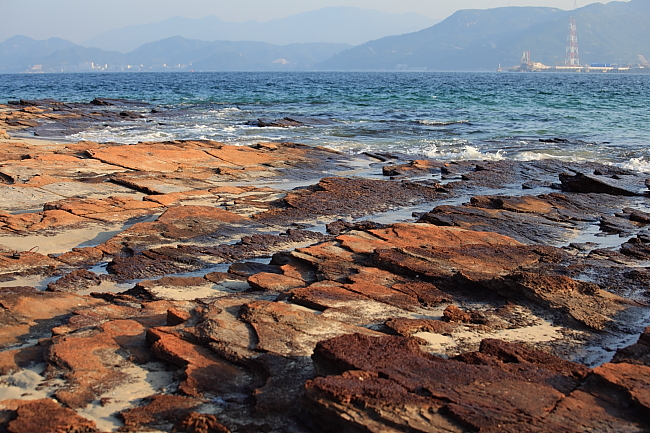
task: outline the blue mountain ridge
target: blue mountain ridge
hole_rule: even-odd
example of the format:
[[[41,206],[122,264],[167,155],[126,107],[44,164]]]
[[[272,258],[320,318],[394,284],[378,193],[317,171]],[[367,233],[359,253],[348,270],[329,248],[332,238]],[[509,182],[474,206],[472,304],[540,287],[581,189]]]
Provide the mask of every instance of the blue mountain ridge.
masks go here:
[[[135,25],[109,31],[84,41],[81,45],[96,47],[111,51],[129,52],[146,43],[177,36],[207,41],[223,40],[234,41],[253,41],[264,42],[276,45],[286,45],[294,43],[341,43],[356,45],[385,36],[416,31],[433,25],[436,21],[427,17],[413,13],[394,14],[353,7],[328,7],[266,22],[248,21],[241,23],[223,21],[213,16],[196,19],[174,17],[161,22],[139,25]]]
[[[650,0],[632,0],[628,2],[595,3],[572,11],[550,8],[524,7],[511,7],[482,10],[461,10],[440,23],[426,29],[409,34],[382,38],[346,50],[315,66],[323,70],[373,70],[422,69],[438,71],[461,71],[494,70],[498,65],[511,66],[518,65],[523,51],[530,51],[533,60],[553,66],[564,63],[569,16],[574,17],[577,22],[581,61],[584,65],[593,62],[618,63],[635,63],[641,61],[639,56],[650,57]]]

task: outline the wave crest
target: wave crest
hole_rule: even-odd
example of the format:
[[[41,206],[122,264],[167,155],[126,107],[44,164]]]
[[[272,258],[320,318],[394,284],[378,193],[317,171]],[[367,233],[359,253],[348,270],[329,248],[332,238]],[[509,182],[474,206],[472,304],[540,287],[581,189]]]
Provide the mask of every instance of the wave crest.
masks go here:
[[[505,151],[501,150],[491,153],[487,153],[481,152],[479,148],[471,145],[466,145],[461,148],[448,151],[440,151],[436,145],[432,144],[429,149],[424,151],[425,156],[429,158],[436,159],[459,160],[481,160],[498,161],[506,159]]]
[[[469,123],[469,120],[447,121],[443,121],[429,120],[425,119],[423,120],[418,120],[415,122],[422,125],[431,126],[447,126],[457,124],[465,124]]]

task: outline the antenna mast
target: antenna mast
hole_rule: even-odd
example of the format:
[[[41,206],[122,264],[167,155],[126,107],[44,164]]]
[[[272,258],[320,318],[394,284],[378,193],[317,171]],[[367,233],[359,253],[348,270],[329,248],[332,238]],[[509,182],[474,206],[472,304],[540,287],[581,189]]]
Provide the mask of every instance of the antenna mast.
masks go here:
[[[566,51],[565,62],[565,66],[579,66],[580,64],[579,58],[578,43],[576,22],[574,18],[570,16],[569,23]]]

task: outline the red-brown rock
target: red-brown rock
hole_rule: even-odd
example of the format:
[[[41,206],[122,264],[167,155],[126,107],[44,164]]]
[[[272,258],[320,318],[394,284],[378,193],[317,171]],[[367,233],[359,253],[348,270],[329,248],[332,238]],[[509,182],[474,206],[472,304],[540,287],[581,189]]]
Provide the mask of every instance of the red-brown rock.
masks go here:
[[[57,260],[69,265],[84,266],[91,266],[101,261],[104,255],[102,251],[93,247],[87,247],[85,248],[73,248],[72,250],[60,255],[56,257]]]
[[[463,355],[454,360],[446,360],[421,352],[415,339],[399,337],[369,337],[356,334],[338,337],[318,344],[312,357],[318,373],[330,376],[317,378],[305,384],[308,409],[330,431],[370,428],[374,431],[392,430],[437,431],[526,432],[643,431],[648,425],[641,415],[647,408],[646,372],[638,370],[648,367],[625,364],[608,364],[593,371],[595,376],[588,376],[589,370],[578,364],[567,362],[545,353],[497,340],[484,340],[479,353]],[[588,378],[587,386],[577,389]],[[597,385],[604,382],[607,389]]]
[[[192,398],[180,396],[164,395],[154,395],[149,398],[150,400],[146,405],[132,409],[127,410],[121,413],[124,423],[123,431],[145,431],[153,429],[166,431],[170,431],[173,425],[182,421],[202,403]]]
[[[639,365],[623,363],[613,364],[608,363],[594,369],[594,374],[600,379],[616,387],[624,389],[630,400],[646,417],[650,417],[650,367],[643,365]]]
[[[257,349],[287,356],[310,356],[317,342],[338,335],[353,332],[361,332],[367,335],[377,335],[376,332],[338,322],[334,320],[322,318],[312,313],[301,310],[286,304],[272,302],[258,301],[246,305],[242,313],[242,318],[254,328],[258,337]]]
[[[13,289],[0,291],[0,332],[0,347],[6,347],[19,344],[23,344],[26,339],[41,338],[49,337],[52,327],[63,324],[70,313],[76,311],[106,304],[101,300],[78,296],[73,294],[40,292],[33,290],[19,290]]]
[[[126,364],[128,360],[119,353],[123,351],[141,353],[145,345],[145,327],[134,320],[117,320],[103,323],[96,329],[91,329],[53,338],[52,343],[46,353],[46,358],[49,362],[49,375],[61,374],[67,381],[67,386],[56,392],[56,398],[70,407],[75,408],[84,407],[100,395],[122,383],[128,378],[122,371],[122,366]]]
[[[250,392],[250,388],[253,378],[249,372],[220,358],[208,348],[185,341],[172,334],[165,332],[165,328],[155,328],[148,331],[147,338],[151,345],[152,352],[159,358],[172,363],[183,369],[184,373],[184,379],[179,388],[185,395],[200,397],[204,392],[219,394],[246,394]]]
[[[418,319],[398,318],[396,319],[390,319],[384,323],[386,326],[394,331],[401,336],[408,337],[415,333],[422,332],[428,332],[446,335],[451,334],[455,326],[439,320],[423,319]]]
[[[299,287],[304,287],[306,283],[303,280],[273,273],[258,273],[248,278],[247,280],[250,286],[255,290],[269,291],[286,292]]]
[[[70,409],[61,406],[51,399],[42,399],[40,400],[15,402],[16,410],[16,419],[10,422],[7,428],[7,432],[12,433],[46,433],[79,432],[89,433],[98,431],[95,423],[80,416]]]

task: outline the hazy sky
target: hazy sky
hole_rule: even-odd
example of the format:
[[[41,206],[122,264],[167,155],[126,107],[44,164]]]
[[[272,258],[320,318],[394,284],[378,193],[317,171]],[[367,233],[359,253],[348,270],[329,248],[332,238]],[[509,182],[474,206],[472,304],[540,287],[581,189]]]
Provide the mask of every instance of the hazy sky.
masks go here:
[[[198,18],[213,15],[225,21],[244,21],[248,20],[267,21],[329,6],[353,6],[395,13],[414,12],[441,20],[460,9],[483,9],[507,6],[538,6],[555,7],[566,10],[573,9],[575,0],[456,0],[452,2],[447,0],[263,0],[0,0],[0,41],[19,34],[38,39],[46,39],[50,37],[59,37],[78,43],[111,29],[137,24],[156,22],[175,16]],[[594,2],[594,0],[577,0],[577,6],[581,7]]]

